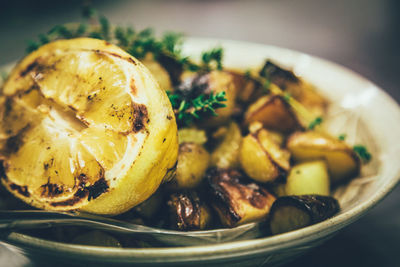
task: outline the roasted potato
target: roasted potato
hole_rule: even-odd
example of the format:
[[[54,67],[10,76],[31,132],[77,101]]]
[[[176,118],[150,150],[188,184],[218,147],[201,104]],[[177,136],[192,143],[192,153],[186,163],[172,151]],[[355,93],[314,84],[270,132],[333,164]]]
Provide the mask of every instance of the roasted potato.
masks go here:
[[[168,201],[169,213],[169,225],[172,229],[183,230],[201,230],[206,229],[210,225],[212,217],[210,211],[208,207],[205,203],[201,201],[198,195],[195,191],[188,191],[186,192],[175,193],[170,196],[170,200]]]
[[[347,180],[358,175],[360,171],[361,163],[359,158],[352,148],[342,141],[323,133],[314,131],[309,131],[307,132],[298,132],[291,135],[287,141],[287,148],[291,153],[295,161],[300,162],[322,159],[326,161],[330,178],[333,185]]]
[[[220,168],[231,168],[239,166],[239,148],[241,143],[242,137],[241,132],[239,127],[236,123],[232,122],[229,126],[222,141],[219,145],[213,152],[211,155],[211,165]]]
[[[249,107],[245,114],[245,125],[258,121],[262,123],[264,127],[270,129],[286,133],[301,129],[302,129],[301,123],[294,112],[282,96],[276,95],[266,95],[266,96],[259,98],[256,102],[249,106]]]
[[[265,219],[269,212],[271,205],[275,201],[275,197],[271,194],[262,186],[248,180],[243,174],[236,170],[232,169],[221,169],[213,168],[208,170],[206,176],[209,196],[211,196],[211,205],[218,214],[223,226],[232,227],[250,222],[257,221]]]
[[[246,75],[242,72],[232,70],[228,72],[232,74],[235,87],[237,95],[237,101],[241,103],[249,103],[260,97],[263,93],[262,85],[256,80]]]
[[[207,138],[206,132],[203,130],[192,127],[193,128],[182,128],[178,130],[178,139],[180,144],[185,143],[195,143],[201,145],[205,144],[206,143],[208,139]]]
[[[225,92],[225,97],[227,100],[223,103],[227,106],[216,110],[217,116],[213,116],[209,118],[206,122],[201,124],[204,127],[214,127],[220,125],[229,121],[232,114],[233,114],[235,107],[236,93],[232,75],[228,72],[222,71],[213,71],[203,74],[198,74],[194,76],[190,75],[188,78],[184,79],[180,85],[176,89],[180,94],[189,99],[193,99],[202,94],[208,95],[212,93],[216,94],[220,92]]]
[[[266,77],[273,83],[280,87],[283,91],[289,94],[317,116],[324,113],[328,103],[321,95],[317,93],[315,89],[311,84],[296,76],[292,71],[284,69],[280,67],[272,62],[268,60],[260,71],[260,75]]]
[[[310,195],[303,195],[301,196],[287,196],[278,198],[272,206],[270,214],[270,229],[272,234],[278,234],[290,231],[311,225],[322,221],[335,215],[340,209],[338,201],[332,197],[328,196]]]
[[[168,72],[159,62],[155,60],[151,54],[148,54],[141,62],[145,65],[155,78],[157,81],[161,89],[166,90],[171,90],[172,88],[172,83]]]
[[[209,165],[210,156],[207,150],[205,150],[203,146],[193,143],[183,143],[179,145],[178,165],[177,163],[176,176],[168,184],[170,188],[177,189],[181,189],[194,188],[198,186],[202,180],[205,172]]]
[[[330,181],[325,161],[321,160],[306,162],[293,166],[287,178],[285,189],[285,195],[304,195],[311,194],[324,195],[329,196],[330,192]]]
[[[260,182],[272,182],[282,174],[288,171],[290,167],[289,161],[290,155],[288,151],[280,147],[271,137],[268,131],[263,128],[254,134],[250,134],[243,138],[239,152],[239,158],[241,166],[248,176],[253,179]]]

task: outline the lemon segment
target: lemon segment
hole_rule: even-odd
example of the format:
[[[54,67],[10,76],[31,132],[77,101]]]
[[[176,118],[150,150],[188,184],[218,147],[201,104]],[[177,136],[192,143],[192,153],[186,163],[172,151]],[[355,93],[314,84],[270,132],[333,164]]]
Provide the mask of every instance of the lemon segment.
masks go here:
[[[3,165],[2,183],[9,191],[29,204],[38,208],[56,210],[69,210],[80,209],[88,212],[112,215],[122,213],[148,198],[173,171],[176,165],[178,149],[177,128],[173,112],[168,98],[149,72],[141,63],[119,48],[104,41],[86,38],[61,40],[43,46],[23,59],[12,72],[5,84],[0,99],[0,155]]]

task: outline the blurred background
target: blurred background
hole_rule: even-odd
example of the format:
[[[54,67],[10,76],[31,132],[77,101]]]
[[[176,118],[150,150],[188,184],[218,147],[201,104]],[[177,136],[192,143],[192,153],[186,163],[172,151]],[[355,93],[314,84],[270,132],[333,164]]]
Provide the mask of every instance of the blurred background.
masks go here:
[[[400,79],[398,63],[400,59],[400,1],[392,0],[270,0],[263,1],[253,0],[205,0],[201,1],[189,0],[173,0],[169,1],[155,0],[131,1],[124,0],[106,1],[91,1],[93,6],[113,23],[134,26],[137,30],[152,26],[158,34],[168,30],[183,32],[188,36],[222,38],[276,45],[315,55],[343,65],[361,74],[381,87],[399,102],[400,98]],[[398,252],[400,237],[400,186],[396,190],[365,217],[345,229],[334,238],[285,267],[300,266],[340,266],[344,267],[357,266],[400,266],[400,256]],[[35,39],[39,33],[46,33],[53,25],[81,20],[81,11],[82,1],[78,0],[63,1],[45,0],[30,1],[29,0],[0,1],[0,65],[15,61],[23,56],[29,39]],[[27,259],[20,255],[11,252],[0,244],[0,266],[35,266]]]

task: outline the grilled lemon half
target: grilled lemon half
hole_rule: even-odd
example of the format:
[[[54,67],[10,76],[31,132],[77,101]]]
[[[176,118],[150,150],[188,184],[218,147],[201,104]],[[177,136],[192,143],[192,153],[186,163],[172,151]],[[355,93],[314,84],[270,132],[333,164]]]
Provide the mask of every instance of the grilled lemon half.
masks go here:
[[[124,212],[148,198],[173,171],[176,165],[178,149],[177,128],[173,111],[168,98],[147,69],[137,60],[118,47],[101,40],[86,38],[60,40],[43,46],[23,59],[14,69],[4,85],[0,99],[0,145],[2,165],[1,183],[13,194],[27,203],[37,208],[62,211],[79,209],[87,212],[112,215]]]

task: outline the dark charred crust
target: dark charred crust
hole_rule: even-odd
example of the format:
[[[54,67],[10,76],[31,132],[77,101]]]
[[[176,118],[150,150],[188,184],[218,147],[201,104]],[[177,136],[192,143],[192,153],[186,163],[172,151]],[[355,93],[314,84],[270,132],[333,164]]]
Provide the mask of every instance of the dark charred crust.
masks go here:
[[[291,71],[280,68],[280,67],[268,60],[263,67],[260,72],[260,75],[269,79],[274,83],[276,84],[283,89],[287,88],[287,84],[288,82],[295,83],[299,83],[300,81],[296,75]]]
[[[183,67],[181,63],[179,62],[174,58],[169,56],[162,53],[161,53],[157,56],[157,60],[161,65],[161,66],[165,68],[169,75],[173,86],[174,86],[178,85],[180,81],[180,77],[183,71]]]
[[[21,195],[26,196],[24,197],[29,197],[30,195],[29,190],[28,192],[28,187],[26,186],[21,186],[14,183],[10,183],[9,186],[11,190],[16,191]]]
[[[148,114],[147,107],[143,104],[132,103],[133,107],[133,127],[132,129],[135,133],[140,131],[145,128],[145,124],[147,123],[148,118]]]
[[[23,137],[27,129],[30,127],[29,124],[23,128],[18,134],[7,139],[5,146],[5,153],[8,154],[12,154],[17,152],[23,144]]]
[[[232,169],[220,169],[212,168],[207,171],[206,175],[206,179],[208,183],[208,190],[213,199],[212,205],[228,222],[229,226],[235,226],[242,218],[245,212],[241,204],[243,201],[258,209],[268,209],[274,198],[265,188],[251,181],[239,171]]]
[[[33,62],[26,67],[22,72],[21,70],[20,76],[23,77],[25,76],[30,72],[36,68],[39,64],[37,61],[35,61]]]
[[[22,71],[20,73],[19,77],[23,77],[30,73],[31,73],[32,77],[35,81],[42,79],[42,73],[50,70],[54,70],[56,69],[55,65],[58,63],[56,62],[51,65],[48,65],[41,63],[42,59],[40,58],[36,58],[35,61],[34,61],[30,64]]]
[[[128,60],[130,62],[135,65],[137,65],[137,63],[133,58],[129,57]]]
[[[74,196],[73,197],[67,200],[59,202],[53,202],[49,204],[54,207],[65,206],[73,206],[78,203],[82,201],[88,197],[89,193],[88,191],[81,188],[74,194]]]
[[[166,115],[168,116],[166,117],[168,120],[172,120],[174,118],[170,115]]]
[[[63,193],[64,191],[64,187],[57,184],[50,183],[50,181],[47,182],[47,183],[41,186],[42,190],[41,196],[50,197],[54,197]]]
[[[167,138],[163,138],[162,144],[163,143],[165,143],[166,139]]]
[[[89,202],[90,200],[98,198],[100,195],[108,191],[109,190],[109,186],[107,181],[106,181],[104,177],[102,177],[102,178],[95,182],[92,186],[88,186],[86,189],[89,191],[88,197]]]
[[[75,179],[79,181],[78,185],[78,189],[73,197],[67,200],[59,202],[53,202],[49,204],[54,207],[67,206],[73,206],[78,203],[83,201],[86,199],[90,200],[98,198],[102,194],[109,190],[109,186],[107,182],[104,177],[104,171],[103,169],[99,175],[100,179],[98,180],[92,185],[87,186],[88,181],[88,177],[84,173],[80,173]]]
[[[195,192],[184,192],[180,193],[176,193],[171,195],[170,199],[167,203],[169,207],[170,211],[170,227],[181,230],[195,230],[200,228],[200,200],[198,196]]]

